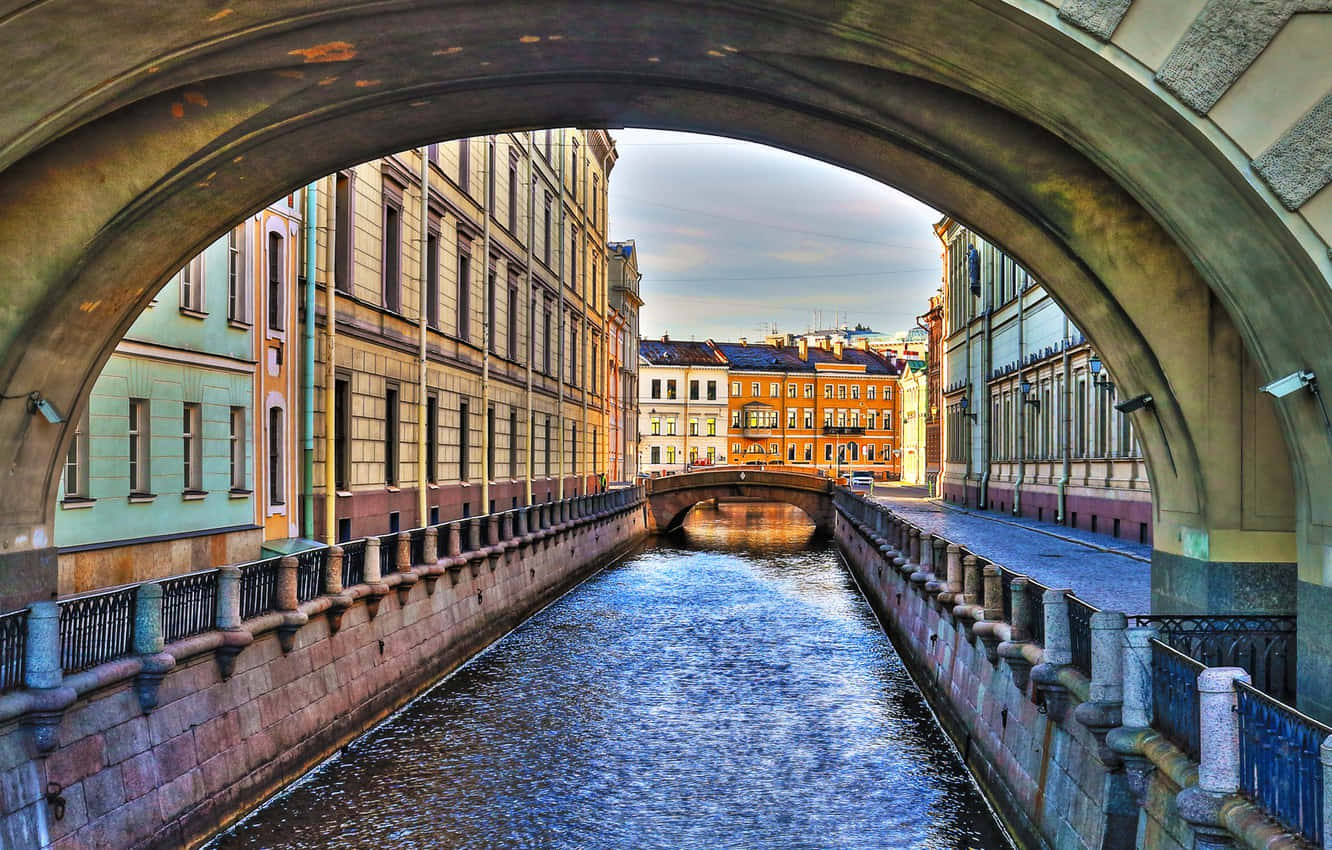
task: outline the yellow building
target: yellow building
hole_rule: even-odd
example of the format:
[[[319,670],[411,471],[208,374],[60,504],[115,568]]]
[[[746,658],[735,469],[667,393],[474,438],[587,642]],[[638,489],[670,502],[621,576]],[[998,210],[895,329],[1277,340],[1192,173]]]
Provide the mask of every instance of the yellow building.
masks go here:
[[[383,158],[333,175],[319,183],[318,322],[314,491],[317,535],[345,539],[589,491],[606,467],[605,377],[607,180],[616,158],[614,142],[605,131],[549,130],[445,142]],[[330,277],[338,316],[330,336],[327,321]],[[330,485],[336,502],[326,504]]]

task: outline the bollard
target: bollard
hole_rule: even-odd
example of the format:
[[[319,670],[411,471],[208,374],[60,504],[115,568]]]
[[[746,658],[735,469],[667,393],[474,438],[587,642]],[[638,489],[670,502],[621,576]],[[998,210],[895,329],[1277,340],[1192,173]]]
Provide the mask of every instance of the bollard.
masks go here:
[[[281,651],[285,654],[293,650],[295,634],[308,618],[299,612],[298,582],[299,562],[294,556],[288,555],[282,557],[279,561],[274,601],[275,610],[284,614],[283,623],[277,627],[277,632]]]
[[[917,528],[913,526],[909,528],[907,536],[907,556],[908,563],[916,567],[920,567],[921,539],[921,531]]]
[[[134,681],[134,690],[142,712],[147,714],[157,707],[159,687],[164,677],[175,665],[174,657],[164,652],[163,597],[164,593],[162,585],[156,582],[149,582],[140,585],[137,591],[133,633],[133,650],[140,658],[141,668]]]
[[[1044,637],[1043,662],[1031,670],[1031,679],[1034,683],[1033,698],[1056,723],[1062,722],[1067,712],[1069,701],[1068,691],[1059,678],[1059,669],[1072,663],[1067,597],[1071,591],[1067,589],[1047,589],[1043,595]]]
[[[1121,762],[1119,754],[1106,744],[1106,737],[1110,730],[1121,725],[1124,683],[1123,670],[1123,634],[1127,626],[1127,617],[1120,611],[1096,611],[1090,617],[1092,659],[1091,668],[1090,699],[1075,708],[1075,718],[1091,732],[1098,745],[1097,754],[1100,761],[1108,767],[1118,767]]]
[[[960,597],[964,588],[964,573],[962,561],[961,549],[958,545],[950,543],[946,545],[947,579],[946,591],[950,594],[949,601],[956,603],[961,601]]]
[[[1011,609],[1010,639],[998,645],[997,654],[1005,660],[1009,668],[1015,686],[1020,690],[1025,692],[1033,665],[1025,653],[1024,646],[1032,640],[1032,619],[1034,615],[1028,594],[1029,579],[1025,576],[1017,575],[1010,581]]]
[[[528,533],[528,518],[531,508],[529,507],[524,507],[516,512],[515,525],[515,536],[519,538],[527,537]]]
[[[216,658],[221,678],[225,680],[230,678],[234,668],[236,658],[243,649],[253,641],[253,635],[242,626],[241,605],[241,589],[242,571],[238,566],[226,565],[219,568],[216,619],[218,629],[223,632],[223,642],[216,651]]]
[[[930,533],[922,530],[920,534],[919,547],[919,556],[918,560],[922,572],[933,573],[935,564],[933,544],[934,536]]]
[[[380,552],[381,543],[378,537],[371,536],[367,538],[364,554],[364,564],[363,571],[365,584],[372,585],[382,583]]]
[[[431,526],[424,529],[423,536],[423,563],[429,565],[435,565],[438,560],[438,538],[439,528]]]
[[[1234,847],[1234,838],[1224,823],[1221,813],[1222,805],[1239,789],[1239,720],[1235,682],[1251,682],[1248,672],[1236,667],[1205,668],[1197,677],[1199,703],[1200,759],[1197,785],[1185,789],[1176,796],[1177,811],[1193,827],[1196,849]]]
[[[59,622],[59,605],[53,601],[34,602],[28,609],[24,683],[27,688],[49,692],[63,686],[63,676]],[[23,724],[29,729],[38,752],[44,755],[53,751],[59,746],[59,732],[64,706],[51,705],[47,707],[30,709],[24,717]],[[61,700],[67,705],[74,700],[72,689],[67,701]]]
[[[481,525],[483,518],[479,517],[473,517],[468,524],[468,532],[466,548],[468,552],[475,552],[482,548]]]
[[[980,606],[982,602],[982,570],[976,557],[969,553],[962,558],[963,588],[962,604],[970,606]]]
[[[345,554],[340,545],[330,545],[328,549],[327,564],[324,579],[323,594],[330,597],[329,604],[326,614],[330,635],[335,634],[340,630],[343,616],[352,603],[351,597],[344,595],[342,577]]]
[[[1002,574],[1002,569],[996,565],[990,564],[984,567],[982,571],[983,581],[983,616],[985,620],[998,622],[1003,620],[1004,616]]]
[[[459,525],[455,522],[450,524],[447,528],[446,551],[446,555],[451,558],[455,558],[461,554],[461,537]]]
[[[411,532],[400,532],[396,538],[396,549],[394,553],[394,567],[397,572],[410,572],[413,567],[411,553]]]
[[[1108,732],[1105,743],[1123,761],[1128,785],[1139,805],[1144,805],[1155,765],[1141,751],[1141,733],[1150,729],[1153,721],[1152,640],[1157,637],[1158,629],[1154,626],[1125,628],[1121,634],[1121,646],[1123,682],[1121,714],[1121,726]]]

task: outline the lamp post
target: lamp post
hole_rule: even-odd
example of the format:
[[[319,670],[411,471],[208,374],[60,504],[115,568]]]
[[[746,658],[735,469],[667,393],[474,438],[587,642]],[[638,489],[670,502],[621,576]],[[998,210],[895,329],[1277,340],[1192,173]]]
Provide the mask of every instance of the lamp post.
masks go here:
[[[1023,379],[1020,384],[1023,403],[1035,406],[1038,410],[1040,406],[1040,399],[1031,396],[1032,385],[1029,380]]]
[[[1094,385],[1105,391],[1112,391],[1114,388],[1114,383],[1109,380],[1108,376],[1102,376],[1102,362],[1098,355],[1093,352],[1088,362]]]

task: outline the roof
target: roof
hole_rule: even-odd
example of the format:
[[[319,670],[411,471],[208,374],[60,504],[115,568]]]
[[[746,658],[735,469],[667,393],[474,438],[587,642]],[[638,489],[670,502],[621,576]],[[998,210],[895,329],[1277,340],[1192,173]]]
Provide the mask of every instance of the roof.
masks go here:
[[[866,374],[894,376],[900,374],[895,364],[876,353],[849,346],[844,347],[841,359],[832,351],[809,345],[806,360],[800,359],[798,347],[778,347],[767,345],[742,345],[738,343],[712,343],[725,357],[732,371],[775,372],[812,372],[818,364],[833,366],[848,364],[863,368]]]
[[[710,342],[662,340],[639,340],[639,355],[651,365],[668,366],[713,366],[724,367],[726,363],[722,356]]]
[[[866,374],[890,375],[894,376],[900,374],[895,364],[873,351],[867,351],[852,347],[844,347],[841,359],[832,351],[820,348],[810,347],[809,352],[809,358],[812,363],[820,363],[831,364],[846,363],[864,366]]]

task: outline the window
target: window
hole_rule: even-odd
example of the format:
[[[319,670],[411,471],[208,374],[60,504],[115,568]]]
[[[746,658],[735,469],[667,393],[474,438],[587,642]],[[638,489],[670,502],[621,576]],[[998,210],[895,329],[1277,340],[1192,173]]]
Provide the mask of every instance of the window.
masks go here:
[[[350,490],[350,475],[351,417],[351,399],[350,380],[346,378],[337,378],[335,382],[335,423],[334,427],[335,477],[335,489],[343,491]]]
[[[383,307],[393,312],[401,312],[401,233],[402,209],[395,203],[385,203],[383,213],[383,240],[382,285]]]
[[[716,417],[708,417],[706,421],[706,429],[707,427],[706,436],[716,436],[717,432],[716,421]]]
[[[204,311],[203,289],[204,281],[204,270],[203,255],[194,257],[181,271],[179,289],[181,309],[199,313]]]
[[[807,462],[812,462],[813,452],[813,448],[812,444],[806,443],[804,447],[804,460]]]
[[[484,478],[488,481],[494,480],[495,453],[496,449],[495,442],[495,410],[493,406],[488,406],[486,420],[486,434],[485,473]]]
[[[543,372],[548,375],[551,373],[551,367],[552,347],[551,343],[552,327],[552,314],[550,308],[546,306],[543,313]]]
[[[676,420],[673,416],[666,419],[667,435],[673,436],[676,435]]]
[[[691,417],[689,421],[689,436],[699,436],[699,421],[697,417]]]
[[[579,470],[579,456],[577,447],[578,443],[578,428],[576,424],[571,424],[571,434],[570,451],[571,469],[574,474],[577,474]]]
[[[706,452],[706,456],[709,464],[715,463],[717,458],[716,451],[716,447],[708,447]]]
[[[837,396],[838,400],[847,398],[847,389],[846,385],[837,385]]]
[[[508,473],[510,478],[518,478],[518,442],[519,438],[516,408],[511,408],[509,419],[508,448]]]
[[[667,394],[666,397],[669,400],[673,400],[677,398],[676,380],[672,379],[668,379],[666,383]]]
[[[467,240],[460,238],[458,244],[457,273],[456,316],[455,320],[457,336],[464,341],[469,341],[470,337],[470,244]]]
[[[269,232],[268,239],[268,325],[270,330],[282,330],[285,326],[285,261],[284,240],[281,234]]]
[[[572,326],[572,317],[570,323],[569,372],[569,383],[573,385],[578,385],[578,355],[579,351],[578,344],[578,332],[576,328]]]
[[[797,411],[793,409],[787,410],[787,427],[793,430],[796,426],[797,418]]]
[[[689,385],[689,400],[700,400],[700,382],[697,380],[690,380]]]
[[[731,420],[731,427],[741,427],[741,411],[732,411]]]
[[[824,399],[832,399],[834,394],[834,386],[830,384],[826,384],[824,390]]]
[[[552,468],[552,439],[551,416],[546,414],[544,426],[544,457],[545,475],[549,478]]]
[[[733,396],[739,396],[741,393],[741,385],[739,381],[733,381],[731,384],[731,389],[730,394]]]
[[[145,399],[130,398],[129,403],[129,441],[128,474],[130,495],[150,495],[150,459],[149,455],[150,437],[149,402]]]
[[[471,170],[470,157],[470,139],[461,139],[459,142],[459,165],[458,184],[460,188],[464,193],[468,193],[470,189],[470,174]]]
[[[830,443],[825,443],[825,461],[832,461],[833,457],[833,445]]]
[[[245,323],[249,321],[247,269],[245,258],[245,225],[243,224],[229,231],[227,239],[227,277],[228,299],[228,317],[229,321]]]
[[[650,434],[655,436],[661,434],[661,422],[660,417],[653,416],[650,421]]]
[[[246,491],[246,444],[245,440],[246,426],[245,408],[240,406],[232,406],[230,410],[229,423],[229,471],[230,487],[232,491],[241,492]]]
[[[650,398],[655,399],[661,399],[661,379],[651,379],[650,386]]]
[[[497,312],[497,273],[495,265],[495,258],[491,256],[487,274],[486,303],[486,325],[485,334],[488,339],[488,346],[492,354],[498,354],[498,337],[496,324]]]
[[[793,383],[788,383],[787,388],[787,398],[797,398],[797,385]]]
[[[658,465],[661,463],[661,447],[655,445],[650,447],[649,455],[651,464]]]
[[[776,382],[770,383],[769,396],[774,398],[780,396],[780,385]]]
[[[507,337],[506,348],[508,359],[516,361],[518,352],[519,301],[517,276],[510,275],[509,281],[507,315]]]
[[[706,400],[713,401],[717,400],[717,382],[714,380],[708,380],[706,386]]]
[[[892,411],[883,411],[883,430],[893,430],[893,416]]]
[[[779,444],[776,442],[771,442],[770,445],[770,453],[774,455],[779,455]]]
[[[756,381],[751,383],[751,397],[760,397],[760,383]]]
[[[865,451],[865,456],[867,461],[873,462],[875,459],[875,452],[873,444],[866,444]]]
[[[813,428],[813,409],[805,409],[803,416],[803,428],[808,430]]]
[[[591,199],[592,211],[592,220],[595,226],[600,226],[599,203],[599,176],[594,174],[592,177],[592,195]]]
[[[869,411],[867,414],[867,428],[870,430],[874,430],[876,426],[876,411]]]
[[[793,444],[788,446],[788,450],[787,457],[788,461],[793,462],[796,460],[796,446]]]
[[[469,480],[470,460],[470,427],[469,404],[464,400],[459,403],[459,459],[458,480],[463,481]],[[547,453],[549,453],[549,417],[547,423]],[[549,473],[549,459],[546,466]]]
[[[436,395],[432,394],[427,396],[425,434],[425,471],[426,481],[434,484],[437,480],[438,438],[438,400]]]
[[[579,142],[575,139],[571,141],[571,184],[575,197],[578,197],[580,184],[579,177]]]
[[[676,459],[676,448],[673,446],[666,446],[666,464],[674,464]]]
[[[386,486],[396,486],[399,482],[399,447],[400,437],[399,390],[396,385],[389,385],[386,389],[385,397],[384,436],[385,443],[384,460]]]
[[[432,143],[427,146],[427,159],[429,163],[437,165],[439,160],[439,143]]]
[[[832,410],[824,410],[823,425],[825,428],[832,427],[834,414]]]
[[[431,231],[427,234],[426,255],[426,310],[427,324],[433,328],[439,328],[439,278],[438,274],[439,252],[439,233]]]
[[[283,410],[278,407],[270,407],[268,414],[268,454],[269,502],[270,506],[282,506],[285,502],[285,479],[283,457],[285,434],[283,426]]]
[[[507,194],[508,210],[507,218],[509,232],[517,234],[518,210],[518,155],[511,151],[509,160],[508,175],[508,190]]]
[[[552,240],[552,198],[550,194],[546,193],[544,199],[543,230],[543,261],[549,267],[551,262]]]
[[[493,139],[488,142],[487,149],[487,193],[486,198],[487,210],[490,215],[494,215],[496,196],[496,145]]]
[[[876,386],[870,384],[867,388],[866,396],[868,400],[876,400]]]
[[[202,490],[202,430],[201,404],[187,402],[183,404],[182,433],[183,490],[187,492]]]
[[[859,385],[852,385],[850,388],[850,398],[854,400],[858,400],[860,396],[860,389]]]
[[[335,181],[335,241],[334,274],[335,290],[347,293],[352,292],[352,253],[354,242],[352,235],[353,218],[352,213],[352,177],[348,174],[339,174]]]
[[[806,383],[804,386],[804,398],[810,399],[814,398],[814,383]]]
[[[570,229],[569,252],[569,259],[570,287],[575,291],[579,291],[579,285],[581,261],[581,255],[579,249],[578,230],[576,227]]]
[[[77,425],[66,456],[63,478],[64,492],[64,499],[88,499],[88,447],[89,415],[86,410],[84,415]]]

